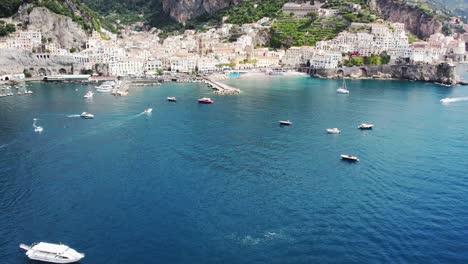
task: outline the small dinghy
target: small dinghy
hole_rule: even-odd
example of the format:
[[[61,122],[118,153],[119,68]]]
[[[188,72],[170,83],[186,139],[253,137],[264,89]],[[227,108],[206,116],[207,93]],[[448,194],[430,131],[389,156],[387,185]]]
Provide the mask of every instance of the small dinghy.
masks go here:
[[[151,114],[152,112],[152,108],[148,108],[144,110],[144,113],[147,114]]]
[[[364,123],[358,126],[358,128],[362,130],[368,130],[373,129],[373,126],[375,125],[371,124],[366,124]]]
[[[292,122],[288,120],[283,120],[285,121],[279,121],[280,125],[284,125],[289,126],[293,124]]]
[[[94,115],[86,112],[82,112],[84,113],[80,114],[80,117],[84,119],[93,119],[94,117]]]
[[[86,256],[84,253],[79,253],[73,249],[65,245],[61,244],[54,244],[42,242],[30,246],[23,244],[18,245],[20,248],[26,250],[26,255],[29,259],[34,260],[52,263],[75,263],[79,261]]]
[[[167,97],[167,100],[170,102],[176,102],[177,101],[176,97]]]
[[[359,161],[358,157],[355,156],[342,154],[341,157],[341,159],[354,162]]]
[[[326,132],[330,134],[339,134],[341,131],[337,128],[329,128],[325,130],[327,131]]]

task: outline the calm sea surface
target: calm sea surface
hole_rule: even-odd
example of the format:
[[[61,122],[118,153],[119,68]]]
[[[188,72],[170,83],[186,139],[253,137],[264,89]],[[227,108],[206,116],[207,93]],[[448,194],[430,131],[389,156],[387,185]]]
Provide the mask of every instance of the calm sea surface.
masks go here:
[[[335,93],[340,81],[305,78],[274,78],[230,79],[229,84],[242,89],[243,93],[235,96],[215,96],[206,86],[198,84],[166,84],[160,87],[133,88],[127,98],[97,93],[91,101],[82,97],[91,86],[70,84],[32,84],[33,95],[0,98],[0,264],[29,263],[17,244],[44,241],[66,244],[87,255],[82,264],[197,263],[468,263],[468,100],[443,105],[438,101],[444,97],[468,97],[468,87],[450,88],[419,82],[381,81],[349,81],[350,96]],[[358,155],[361,161],[353,164],[339,160],[340,153]],[[214,105],[198,105],[195,100],[206,95],[215,99]],[[363,122],[375,124],[374,131],[360,131],[356,127]],[[44,128],[43,134],[34,134],[32,118],[39,118],[38,124]],[[95,120],[83,120],[75,116],[84,111],[95,114]],[[337,127],[343,131],[338,135],[325,134],[325,128]],[[280,127],[277,122],[286,118],[295,123],[289,127]],[[147,107],[154,108],[151,116],[140,114]],[[177,96],[178,103],[166,102],[166,96]]]

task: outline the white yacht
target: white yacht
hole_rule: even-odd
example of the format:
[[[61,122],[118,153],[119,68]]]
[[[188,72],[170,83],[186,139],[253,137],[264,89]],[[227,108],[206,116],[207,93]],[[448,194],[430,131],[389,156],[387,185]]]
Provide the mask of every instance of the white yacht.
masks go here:
[[[93,119],[94,117],[94,115],[86,112],[83,112],[80,116],[81,118],[86,119]]]
[[[349,161],[359,161],[359,158],[355,156],[344,154],[342,154],[341,157],[341,159]]]
[[[349,90],[347,88],[346,83],[344,78],[343,77],[343,82],[342,87],[337,89],[336,92],[342,94],[349,94]]]
[[[357,127],[362,130],[368,130],[373,129],[373,126],[375,125],[371,124],[367,124],[363,123]]]
[[[115,82],[111,81],[107,81],[98,86],[95,87],[97,92],[111,92],[113,89],[115,85]]]
[[[82,97],[87,98],[92,98],[94,94],[92,91],[89,91]]]
[[[337,128],[329,128],[325,130],[327,131],[326,132],[330,134],[339,134],[341,131]]]
[[[148,108],[144,110],[144,113],[147,114],[151,114],[152,112],[152,108]]]
[[[34,260],[53,263],[74,263],[79,261],[86,256],[84,253],[79,253],[75,250],[65,245],[61,244],[54,244],[43,242],[38,243],[30,246],[23,244],[18,245],[20,248],[26,250],[26,255],[29,259]]]
[[[288,120],[283,120],[285,121],[281,120],[283,121],[279,121],[280,125],[289,125],[287,126],[294,124],[292,122]]]

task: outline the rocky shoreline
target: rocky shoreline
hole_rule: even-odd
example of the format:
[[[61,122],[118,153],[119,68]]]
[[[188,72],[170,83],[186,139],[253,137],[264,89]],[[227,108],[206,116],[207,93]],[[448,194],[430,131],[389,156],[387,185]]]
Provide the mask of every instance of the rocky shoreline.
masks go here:
[[[334,69],[315,69],[309,68],[305,69],[312,77],[334,79],[344,78],[355,79],[377,79],[386,80],[390,79],[432,82],[448,86],[452,86],[463,83],[456,74],[455,66],[449,63],[444,62],[439,64],[404,64],[360,66],[350,67],[345,67]]]

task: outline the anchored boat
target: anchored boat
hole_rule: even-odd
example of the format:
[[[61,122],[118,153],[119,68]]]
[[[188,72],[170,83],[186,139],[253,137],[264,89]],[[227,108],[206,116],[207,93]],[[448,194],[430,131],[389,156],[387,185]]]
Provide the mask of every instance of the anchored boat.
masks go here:
[[[79,253],[73,249],[65,245],[61,244],[55,244],[43,242],[38,243],[30,246],[24,244],[20,244],[19,247],[26,250],[26,255],[29,259],[46,262],[55,263],[74,263],[79,261],[86,256],[84,253]]]
[[[337,128],[329,128],[325,130],[328,132],[326,133],[333,134],[339,134],[341,131]]]
[[[198,103],[203,104],[212,104],[214,101],[210,98],[200,98],[202,99],[198,99]]]
[[[287,126],[294,124],[292,122],[288,120],[283,120],[285,121],[281,120],[283,121],[279,121],[280,125],[289,125]]]
[[[359,158],[355,156],[343,154],[341,155],[341,159],[354,162],[359,161]]]
[[[358,128],[362,130],[368,130],[373,129],[373,126],[375,125],[371,124],[366,124],[364,123],[358,126]]]
[[[343,77],[343,82],[342,87],[337,89],[336,92],[342,94],[349,94],[349,90],[347,88],[346,83],[344,78]]]
[[[177,101],[176,97],[167,97],[167,100],[170,102],[176,102]]]

